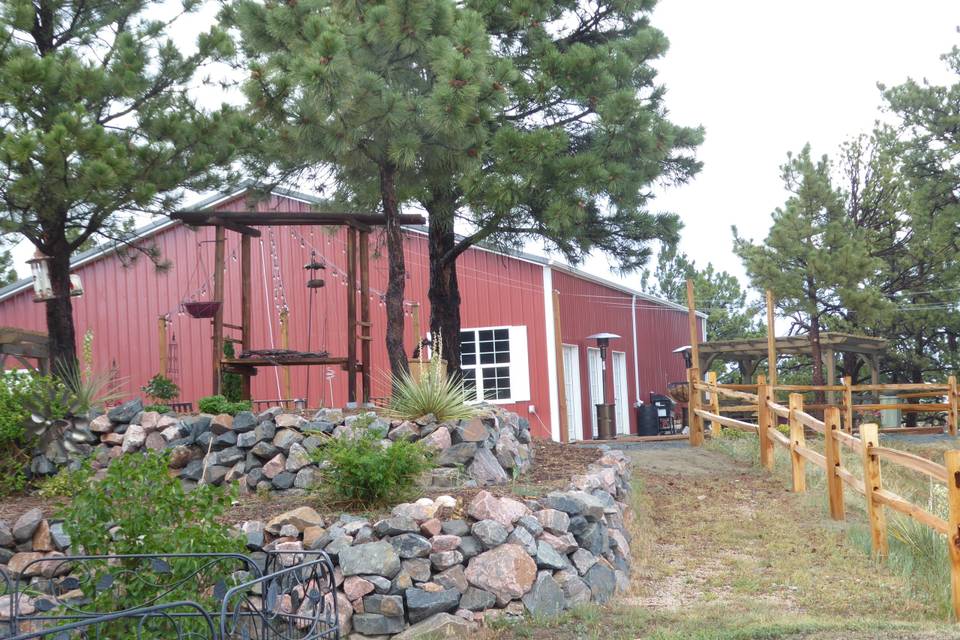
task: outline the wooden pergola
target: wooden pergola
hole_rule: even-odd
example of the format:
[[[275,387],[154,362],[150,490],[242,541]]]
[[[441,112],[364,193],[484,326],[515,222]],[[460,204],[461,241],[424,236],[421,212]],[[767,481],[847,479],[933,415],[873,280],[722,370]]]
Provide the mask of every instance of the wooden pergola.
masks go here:
[[[214,290],[213,299],[221,303],[213,318],[213,388],[215,394],[220,392],[221,371],[243,375],[243,398],[250,399],[250,378],[256,374],[258,367],[326,365],[338,365],[348,372],[348,403],[356,403],[358,373],[361,378],[361,395],[363,403],[369,403],[371,398],[371,327],[369,284],[369,237],[372,227],[387,225],[385,215],[366,213],[293,212],[260,213],[253,211],[184,210],[170,216],[192,226],[215,226]],[[257,228],[264,226],[344,226],[347,230],[347,353],[343,355],[312,356],[290,355],[227,358],[223,356],[224,327],[240,331],[241,351],[250,351],[252,309],[251,238],[262,235]],[[223,317],[225,254],[225,230],[241,234],[241,325],[225,324]],[[398,224],[425,224],[425,218],[419,215],[399,215]],[[357,353],[358,340],[360,344],[360,359]],[[360,299],[358,317],[357,293]]]
[[[872,384],[879,384],[880,357],[887,347],[888,343],[885,339],[835,332],[826,332],[819,334],[828,386],[836,384],[836,353],[855,354],[870,370]],[[701,371],[707,371],[715,360],[738,362],[747,379],[752,378],[759,364],[769,358],[770,346],[766,337],[762,338],[703,342],[699,344],[699,366]],[[811,355],[811,348],[808,335],[776,337],[773,346],[777,355]]]
[[[46,333],[12,327],[0,327],[0,372],[6,368],[8,359],[12,359],[27,369],[33,369],[43,374],[49,373],[49,341]],[[33,360],[35,364],[28,361]]]

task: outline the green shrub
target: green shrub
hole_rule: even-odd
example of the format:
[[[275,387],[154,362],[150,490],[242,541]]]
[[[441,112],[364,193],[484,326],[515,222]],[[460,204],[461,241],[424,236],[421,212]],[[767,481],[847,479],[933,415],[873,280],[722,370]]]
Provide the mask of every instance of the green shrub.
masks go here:
[[[72,542],[72,553],[100,554],[119,554],[244,552],[244,543],[219,521],[231,504],[231,495],[221,487],[202,485],[187,493],[178,479],[168,473],[168,457],[161,452],[140,456],[134,455],[120,456],[110,464],[103,479],[97,482],[81,481],[79,491],[59,513]],[[84,583],[85,594],[97,610],[114,611],[143,604],[157,598],[162,602],[194,600],[211,607],[219,607],[215,594],[222,591],[228,574],[239,568],[237,563],[210,564],[201,557],[163,560],[126,560],[120,563],[93,564],[95,579]],[[128,620],[117,622],[104,637],[141,637],[132,632],[136,623]],[[170,636],[159,633],[143,636],[161,638]]]
[[[233,402],[241,401],[242,397],[242,378],[239,374],[226,372],[221,372],[221,392],[226,399]],[[223,353],[226,358],[235,358],[235,351],[234,344],[229,341],[225,341],[223,349]]]
[[[441,422],[462,419],[468,419],[476,415],[476,408],[469,404],[475,400],[475,394],[470,390],[466,389],[462,381],[448,377],[439,355],[440,349],[438,341],[428,367],[418,377],[406,372],[393,378],[393,392],[390,404],[385,413],[391,417],[406,420],[414,420],[431,413]]]
[[[171,411],[170,406],[163,404],[151,404],[144,406],[143,411],[148,412],[157,412],[163,414]]]
[[[314,453],[316,460],[328,464],[324,471],[325,486],[338,498],[347,502],[368,505],[382,504],[402,500],[408,496],[418,476],[434,467],[433,451],[422,443],[399,440],[385,447],[376,434],[363,430],[351,436],[330,439]]]
[[[43,498],[63,497],[74,497],[89,483],[92,473],[88,463],[86,463],[78,469],[72,470],[66,467],[60,469],[58,473],[41,480],[38,493]]]
[[[222,395],[215,395],[206,397],[200,399],[198,403],[199,410],[203,413],[216,414],[220,414],[224,413],[234,415],[242,411],[250,411],[252,406],[250,401],[231,401]]]
[[[175,399],[180,393],[179,387],[169,378],[159,373],[151,378],[146,385],[142,386],[141,390],[150,397],[159,401],[167,401]]]

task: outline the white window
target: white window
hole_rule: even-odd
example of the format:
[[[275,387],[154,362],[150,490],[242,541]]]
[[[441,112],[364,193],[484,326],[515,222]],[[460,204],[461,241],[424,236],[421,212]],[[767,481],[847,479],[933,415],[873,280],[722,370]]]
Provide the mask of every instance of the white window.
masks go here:
[[[462,330],[460,335],[461,357],[461,367],[466,387],[475,390],[477,399],[493,403],[509,403],[530,400],[527,346],[527,334],[525,326],[468,329]]]

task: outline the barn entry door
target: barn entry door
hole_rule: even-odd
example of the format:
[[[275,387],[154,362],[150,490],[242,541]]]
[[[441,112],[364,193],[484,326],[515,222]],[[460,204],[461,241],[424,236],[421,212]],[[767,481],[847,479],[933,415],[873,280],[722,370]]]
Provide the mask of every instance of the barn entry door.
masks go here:
[[[603,402],[603,373],[601,355],[600,349],[587,347],[589,395],[590,402],[589,411],[593,439],[598,436],[598,428],[596,412],[596,405]]]
[[[612,352],[613,384],[616,424],[616,430],[618,434],[628,434],[630,425],[629,420],[629,408],[627,384],[627,377],[626,354],[623,352],[617,352]]]
[[[567,418],[568,438],[570,442],[581,440],[583,436],[583,420],[582,393],[578,349],[577,345],[569,345],[563,344],[563,363]]]

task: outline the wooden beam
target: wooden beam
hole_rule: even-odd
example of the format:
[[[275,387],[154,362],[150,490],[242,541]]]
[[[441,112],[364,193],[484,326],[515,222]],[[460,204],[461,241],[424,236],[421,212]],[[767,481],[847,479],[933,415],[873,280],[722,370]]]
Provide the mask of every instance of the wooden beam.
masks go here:
[[[845,509],[843,493],[843,483],[841,478],[837,473],[837,469],[842,466],[840,447],[836,435],[840,430],[840,413],[838,407],[829,407],[825,409],[824,418],[825,429],[824,452],[826,463],[825,471],[827,478],[829,507],[832,519],[839,521],[845,520]]]
[[[212,224],[225,227],[224,228],[235,232],[244,236],[259,237],[262,235],[259,230],[236,222],[233,222],[216,217],[211,217],[209,221]]]
[[[773,471],[774,461],[774,445],[769,436],[769,429],[775,426],[775,417],[768,408],[768,403],[772,397],[772,388],[767,385],[765,376],[759,374],[757,387],[758,403],[757,411],[760,454],[761,465],[769,471]]]
[[[252,291],[252,275],[251,268],[252,260],[250,235],[241,235],[240,265],[241,271],[241,352],[249,350],[251,346]],[[251,400],[251,383],[250,376],[242,376],[242,399]]]
[[[566,444],[569,440],[569,426],[567,418],[567,404],[563,360],[563,351],[560,312],[560,306],[559,291],[555,289],[552,292],[552,313],[554,320],[554,341],[556,372],[558,391],[558,408],[559,416],[553,417],[558,421],[560,434],[560,441]]]
[[[789,417],[792,469],[793,491],[800,493],[806,491],[805,461],[798,449],[805,448],[805,438],[803,425],[796,415],[803,410],[803,397],[799,394],[790,394],[789,399]]]
[[[214,278],[214,286],[213,299],[221,303],[212,320],[213,330],[212,348],[213,352],[212,363],[213,367],[212,382],[212,395],[221,394],[221,361],[223,357],[224,274],[225,270],[225,230],[223,226],[215,226],[215,235]]]
[[[347,226],[347,328],[346,332],[347,338],[348,403],[351,407],[356,405],[357,343],[357,318],[356,289],[357,263],[357,230],[351,226]]]
[[[700,358],[700,348],[701,336],[698,325],[696,311],[695,296],[693,280],[689,277],[686,282],[688,314],[688,318],[691,346],[691,355],[692,367],[699,369],[701,367]]]
[[[159,374],[167,377],[168,365],[169,361],[168,354],[167,325],[167,320],[165,315],[158,317],[158,342],[159,364]]]
[[[710,394],[709,411],[716,415],[720,415],[720,395],[717,390],[713,390],[709,392]],[[721,427],[721,423],[715,420],[711,420],[711,436],[718,439],[722,434]],[[707,383],[716,387],[717,383],[717,374],[713,371],[707,371]]]
[[[878,456],[871,452],[871,448],[879,445],[878,425],[869,423],[860,426],[860,437],[862,444],[865,495],[868,517],[871,533],[871,546],[873,554],[876,558],[886,558],[888,554],[888,542],[884,509],[875,496],[875,492],[882,489],[880,464]]]
[[[948,531],[946,543],[950,560],[952,605],[955,619],[960,619],[960,451],[956,450],[945,451],[944,460],[948,477],[947,487],[948,493]]]
[[[704,442],[703,419],[697,412],[702,408],[702,393],[697,386],[700,376],[700,370],[696,367],[691,367],[688,371],[688,419],[689,423],[688,428],[688,434],[690,446],[697,447],[702,446]]]
[[[769,288],[766,292],[767,336],[768,384],[775,386],[777,385],[777,352],[775,328],[775,319],[773,293]]]
[[[358,250],[359,254],[360,284],[360,313],[361,319],[360,323],[361,355],[362,366],[361,373],[361,398],[364,405],[371,402],[371,347],[372,337],[370,329],[372,325],[370,312],[369,261],[369,231],[359,231],[359,245]]]

